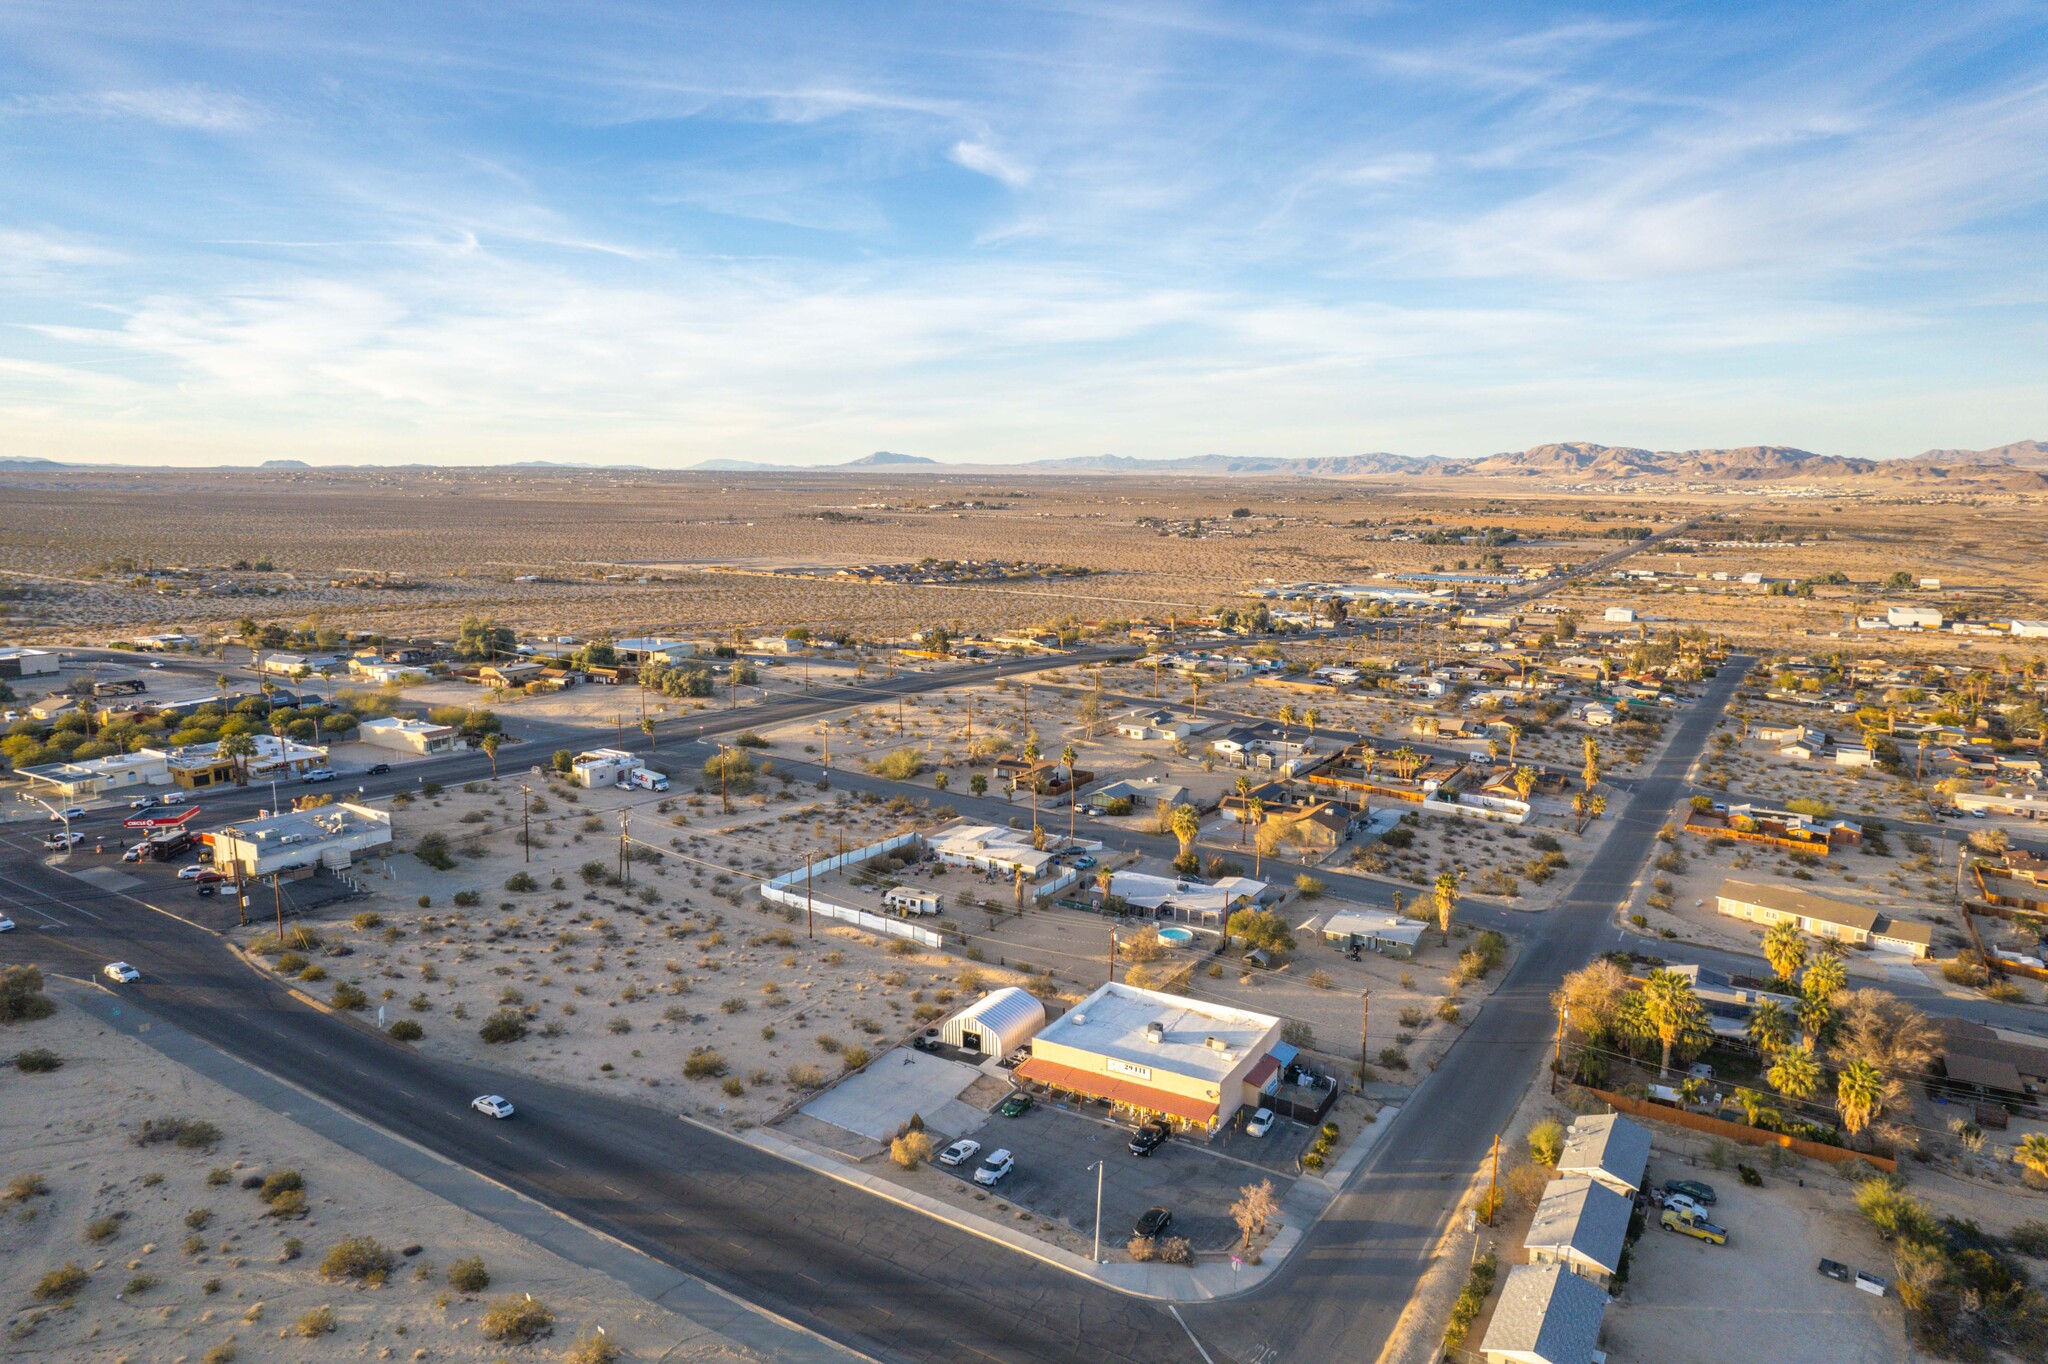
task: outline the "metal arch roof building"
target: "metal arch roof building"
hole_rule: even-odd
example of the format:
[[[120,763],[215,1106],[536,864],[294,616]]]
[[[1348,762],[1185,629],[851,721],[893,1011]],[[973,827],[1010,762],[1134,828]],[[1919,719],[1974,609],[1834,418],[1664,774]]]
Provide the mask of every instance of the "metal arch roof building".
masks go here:
[[[977,1035],[982,1045],[973,1049],[989,1056],[1004,1056],[1024,1046],[1045,1026],[1046,1012],[1042,1002],[1021,987],[1009,986],[990,992],[956,1014],[943,1025],[940,1040],[955,1046],[966,1046],[965,1038],[970,1032]]]

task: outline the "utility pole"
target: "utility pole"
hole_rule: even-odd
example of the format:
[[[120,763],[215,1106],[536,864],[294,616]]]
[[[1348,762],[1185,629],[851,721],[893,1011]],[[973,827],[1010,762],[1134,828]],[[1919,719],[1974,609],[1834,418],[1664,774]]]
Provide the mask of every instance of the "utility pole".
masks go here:
[[[812,889],[816,862],[816,850],[813,850],[810,859],[806,865],[806,906],[807,938],[811,940],[815,938]]]
[[[281,891],[279,887],[279,878],[278,873],[273,872],[271,878],[273,887],[274,905],[277,921],[277,941],[281,949],[284,943],[284,928],[282,914]]]
[[[1361,1054],[1360,1077],[1362,1082],[1370,1061],[1369,1039],[1370,989],[1361,991]]]
[[[1108,983],[1115,984],[1115,961],[1118,939],[1114,920],[1112,919],[1109,931]]]
[[[522,841],[526,862],[531,863],[530,814],[530,787],[522,783],[520,787],[522,795]]]
[[[1491,1186],[1489,1198],[1489,1210],[1488,1225],[1492,1226],[1499,1207],[1498,1186],[1500,1148],[1500,1139],[1497,1133],[1493,1143]]]
[[[1564,1013],[1560,1011],[1555,1035],[1553,1063],[1550,1080],[1549,1093],[1555,1095],[1557,1088],[1557,1076],[1561,1070],[1562,1060],[1562,1041],[1565,1019]]]
[[[622,810],[620,814],[619,854],[620,874],[627,887],[630,888],[630,863],[628,855],[628,845],[630,826],[630,813]]]

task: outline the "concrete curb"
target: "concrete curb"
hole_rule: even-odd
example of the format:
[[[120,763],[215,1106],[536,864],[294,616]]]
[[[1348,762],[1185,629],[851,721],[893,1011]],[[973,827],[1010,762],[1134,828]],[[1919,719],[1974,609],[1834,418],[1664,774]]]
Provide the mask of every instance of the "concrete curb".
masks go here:
[[[989,1218],[961,1210],[943,1201],[867,1173],[763,1127],[732,1135],[681,1113],[678,1120],[721,1136],[733,1136],[757,1149],[1049,1265],[1126,1295],[1169,1303],[1203,1303],[1250,1292],[1279,1270],[1341,1193],[1343,1186],[1372,1153],[1400,1110],[1384,1106],[1370,1127],[1362,1130],[1328,1174],[1300,1176],[1281,1201],[1282,1225],[1257,1264],[1241,1264],[1235,1259],[1199,1262],[1190,1267],[1134,1263],[1096,1263]]]

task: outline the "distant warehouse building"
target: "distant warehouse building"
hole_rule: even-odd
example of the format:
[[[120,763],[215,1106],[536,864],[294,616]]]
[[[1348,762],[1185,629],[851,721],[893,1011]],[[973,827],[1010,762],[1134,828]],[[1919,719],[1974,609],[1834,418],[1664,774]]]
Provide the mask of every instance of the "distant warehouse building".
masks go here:
[[[1282,1061],[1272,1053],[1281,1045],[1281,1019],[1112,982],[1103,985],[1031,1039],[1031,1056],[1018,1067],[1017,1075],[1059,1090],[1109,1102],[1120,1115],[1141,1119],[1163,1119],[1180,1128],[1212,1134],[1223,1129],[1238,1111],[1278,1086]]]

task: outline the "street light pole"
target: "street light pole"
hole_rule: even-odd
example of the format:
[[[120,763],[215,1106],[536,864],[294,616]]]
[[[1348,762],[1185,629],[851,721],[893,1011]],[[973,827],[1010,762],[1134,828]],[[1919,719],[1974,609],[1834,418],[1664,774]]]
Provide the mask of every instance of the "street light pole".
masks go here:
[[[1098,1264],[1102,1263],[1101,1248],[1101,1237],[1103,1184],[1106,1161],[1097,1161],[1096,1166],[1098,1173],[1098,1184],[1095,1213],[1094,1240],[1094,1261]]]

